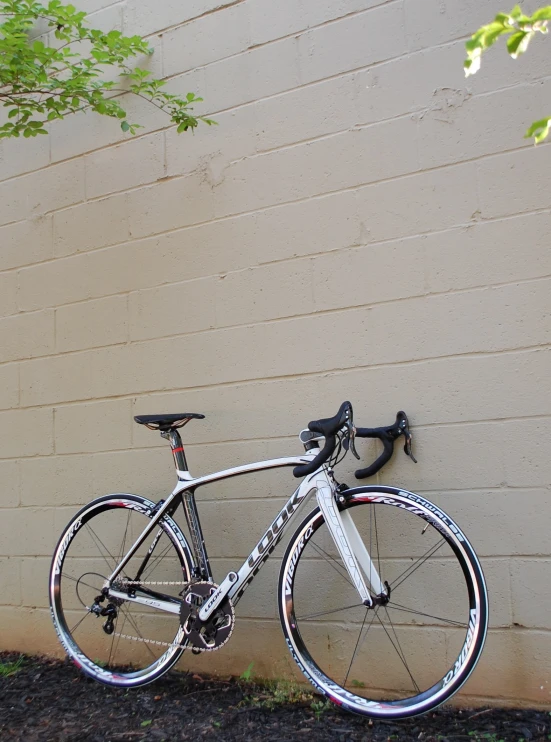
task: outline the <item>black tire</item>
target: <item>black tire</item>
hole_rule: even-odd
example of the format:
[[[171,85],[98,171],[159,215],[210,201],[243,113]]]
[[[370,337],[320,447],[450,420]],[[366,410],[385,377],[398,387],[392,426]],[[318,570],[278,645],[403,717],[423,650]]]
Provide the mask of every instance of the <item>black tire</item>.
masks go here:
[[[176,663],[183,652],[183,635],[178,614],[169,614],[129,601],[104,599],[99,605],[101,609],[111,605],[114,615],[111,634],[104,627],[109,618],[96,615],[89,610],[102,590],[106,578],[144,529],[156,504],[145,498],[129,494],[106,495],[83,507],[70,522],[59,539],[54,555],[50,572],[49,589],[52,618],[59,638],[69,657],[87,674],[105,684],[121,687],[141,686],[155,680]],[[176,599],[192,572],[193,562],[185,536],[172,517],[164,516],[121,574],[120,581],[133,579],[149,548],[153,548],[141,578],[148,587]],[[178,584],[162,585],[159,581]]]
[[[446,701],[465,683],[479,659],[487,633],[488,603],[484,577],[476,555],[461,530],[444,512],[422,497],[406,491],[387,487],[372,486],[346,490],[338,507],[351,515],[382,581],[390,584],[390,596],[387,605],[364,606],[339,556],[318,507],[305,518],[289,543],[281,567],[278,597],[281,622],[288,646],[300,669],[320,693],[347,710],[375,718],[398,719],[425,713]]]

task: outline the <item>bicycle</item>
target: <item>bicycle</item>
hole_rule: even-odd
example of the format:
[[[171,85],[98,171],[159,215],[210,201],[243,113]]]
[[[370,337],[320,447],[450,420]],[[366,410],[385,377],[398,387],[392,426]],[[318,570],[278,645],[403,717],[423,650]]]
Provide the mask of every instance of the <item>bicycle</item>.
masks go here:
[[[77,513],[61,535],[53,557],[49,583],[51,611],[56,631],[68,655],[88,675],[111,686],[130,687],[150,683],[174,666],[186,648],[195,653],[219,650],[231,637],[235,620],[234,608],[285,533],[291,521],[313,492],[318,506],[306,515],[290,540],[281,564],[278,592],[280,621],[288,647],[300,670],[319,692],[345,709],[371,717],[394,719],[422,714],[446,701],[464,684],[480,658],[487,630],[488,600],[481,566],[465,535],[449,516],[423,497],[403,489],[377,485],[350,488],[336,481],[333,467],[350,449],[356,458],[355,437],[379,438],[385,449],[376,461],[355,473],[358,479],[373,475],[391,458],[396,438],[405,436],[405,452],[413,458],[408,418],[400,411],[392,425],[379,428],[355,428],[351,403],[344,402],[335,417],[311,422],[299,435],[305,454],[244,465],[196,478],[190,474],[178,428],[205,416],[193,413],[136,416],[135,421],[157,431],[170,442],[178,478],[174,491],[159,503],[134,494],[114,494],[95,499]],[[302,481],[238,570],[229,572],[219,585],[214,582],[195,500],[195,491],[203,485],[250,472],[291,465]],[[182,503],[191,544],[173,517]]]

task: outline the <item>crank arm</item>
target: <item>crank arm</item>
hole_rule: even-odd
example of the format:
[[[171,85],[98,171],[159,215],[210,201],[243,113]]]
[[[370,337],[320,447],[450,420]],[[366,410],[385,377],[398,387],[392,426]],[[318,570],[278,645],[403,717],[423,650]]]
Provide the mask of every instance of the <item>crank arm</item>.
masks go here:
[[[109,589],[108,593],[109,597],[117,598],[126,602],[132,602],[137,603],[166,612],[180,615],[180,601],[175,602],[162,600],[157,600],[150,598],[139,596],[130,596],[124,592],[112,589]]]

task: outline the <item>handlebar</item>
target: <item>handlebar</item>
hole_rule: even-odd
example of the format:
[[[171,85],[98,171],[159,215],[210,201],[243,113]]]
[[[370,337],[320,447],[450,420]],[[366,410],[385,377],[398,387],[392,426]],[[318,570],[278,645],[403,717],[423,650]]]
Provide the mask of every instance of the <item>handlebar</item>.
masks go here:
[[[402,433],[406,439],[404,447],[404,451],[416,463],[417,463],[411,451],[411,433],[409,430],[409,424],[407,416],[404,411],[399,411],[396,416],[396,421],[392,426],[375,428],[356,428],[356,437],[373,438],[379,438],[383,444],[384,449],[382,453],[372,464],[367,467],[362,469],[358,469],[355,473],[356,479],[364,479],[372,476],[377,472],[389,461],[392,456],[394,448],[394,442]]]
[[[310,422],[307,428],[312,432],[325,436],[325,445],[312,461],[307,464],[297,466],[292,470],[295,477],[303,477],[314,472],[324,463],[330,459],[337,445],[336,434],[346,426],[348,428],[346,448],[350,445],[355,454],[354,443],[354,437],[379,438],[383,444],[383,452],[372,464],[362,469],[358,469],[355,473],[356,479],[362,479],[373,476],[377,472],[387,463],[392,456],[394,449],[394,442],[400,435],[404,435],[405,439],[404,451],[416,464],[417,462],[411,451],[412,436],[410,431],[408,418],[404,411],[398,411],[395,422],[390,426],[374,428],[354,428],[353,421],[352,405],[348,401],[343,403],[334,417]]]
[[[298,478],[303,477],[314,472],[331,457],[336,446],[336,434],[347,422],[352,423],[352,406],[350,402],[346,401],[341,406],[335,416],[331,418],[312,421],[308,424],[308,429],[313,432],[321,434],[325,437],[325,444],[323,449],[316,456],[312,461],[307,464],[296,466],[293,470],[293,475]]]

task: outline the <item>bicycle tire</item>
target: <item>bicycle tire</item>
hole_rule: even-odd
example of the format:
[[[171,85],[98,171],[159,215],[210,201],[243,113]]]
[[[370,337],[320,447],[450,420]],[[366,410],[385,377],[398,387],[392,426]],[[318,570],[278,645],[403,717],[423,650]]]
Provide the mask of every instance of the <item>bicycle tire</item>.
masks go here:
[[[299,668],[318,691],[343,708],[365,716],[384,719],[399,719],[425,713],[446,701],[463,685],[475,667],[483,648],[488,625],[488,602],[484,576],[475,552],[461,530],[450,517],[423,497],[404,490],[378,485],[345,490],[339,497],[339,509],[351,513],[383,582],[387,581],[391,589],[388,605],[364,606],[338,554],[319,507],[307,515],[290,541],[282,562],[278,593],[280,619],[288,647]],[[426,607],[429,597],[436,604],[434,610]],[[364,536],[369,523],[370,541]],[[413,675],[412,660],[419,664]],[[437,657],[437,650],[442,650],[443,658]]]
[[[104,599],[100,607],[113,606],[116,614],[112,621],[112,634],[107,633],[104,626],[110,619],[93,614],[89,609],[96,597],[100,594],[106,578],[144,529],[153,513],[155,503],[140,496],[128,494],[115,494],[101,497],[84,506],[73,518],[62,533],[55,550],[50,571],[49,588],[51,613],[56,631],[65,650],[74,663],[88,675],[105,684],[120,687],[132,687],[147,684],[158,678],[176,663],[184,650],[183,635],[178,614],[161,613],[130,601]],[[123,571],[120,584],[133,579],[131,570],[137,568],[149,548],[154,546],[140,581],[176,598],[191,574],[194,566],[187,540],[177,524],[170,516],[164,516]],[[162,584],[176,581],[176,585]]]

